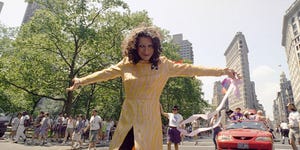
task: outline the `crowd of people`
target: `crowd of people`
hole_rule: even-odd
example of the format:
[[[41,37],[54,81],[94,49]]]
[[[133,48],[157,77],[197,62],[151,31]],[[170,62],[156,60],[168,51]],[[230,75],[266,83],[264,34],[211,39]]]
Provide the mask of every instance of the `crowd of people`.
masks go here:
[[[87,119],[84,115],[80,114],[74,116],[61,113],[56,117],[50,117],[49,113],[40,111],[39,115],[34,118],[29,116],[26,112],[18,113],[16,117],[12,119],[11,126],[11,132],[10,137],[13,142],[17,143],[21,141],[34,145],[45,145],[48,141],[54,142],[65,145],[69,143],[72,148],[80,148],[85,140],[89,140],[89,149],[95,148],[95,144],[102,142],[109,143],[116,127],[115,123],[112,119],[104,120],[97,114],[97,110],[93,108],[90,119]],[[27,140],[27,136],[29,133],[32,137],[30,143]]]

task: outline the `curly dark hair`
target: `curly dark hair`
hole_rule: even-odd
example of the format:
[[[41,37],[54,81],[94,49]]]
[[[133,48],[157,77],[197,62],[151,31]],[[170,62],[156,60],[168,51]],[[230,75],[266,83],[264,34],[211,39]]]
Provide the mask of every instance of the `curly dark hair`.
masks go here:
[[[154,50],[154,52],[152,56],[149,61],[150,61],[151,65],[151,69],[158,69],[159,58],[161,53],[162,53],[161,42],[161,36],[159,32],[158,28],[154,27],[150,27],[142,26],[144,27],[139,27],[132,30],[128,37],[123,40],[122,45],[122,50],[123,56],[127,56],[128,57],[130,62],[134,64],[137,64],[141,59],[141,58],[138,54],[137,50],[139,43],[139,39],[142,37],[147,37],[151,38]]]

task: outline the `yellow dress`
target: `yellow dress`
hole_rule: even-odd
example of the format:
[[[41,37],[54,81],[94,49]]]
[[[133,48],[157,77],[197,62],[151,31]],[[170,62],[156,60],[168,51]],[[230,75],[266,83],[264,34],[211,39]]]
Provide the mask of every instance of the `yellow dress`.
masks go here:
[[[110,144],[110,150],[118,150],[130,129],[133,127],[135,147],[136,150],[162,150],[163,148],[162,127],[160,109],[160,103],[159,101],[161,93],[169,77],[184,76],[219,76],[223,75],[223,69],[217,68],[209,68],[187,64],[181,64],[175,63],[162,56],[158,65],[158,70],[151,69],[151,64],[147,61],[141,61],[135,65],[129,62],[127,57],[126,57],[116,65],[110,67],[101,71],[96,72],[80,79],[80,81],[83,85],[97,82],[104,81],[118,77],[121,77],[125,88],[125,99],[123,103],[121,112],[117,127]]]

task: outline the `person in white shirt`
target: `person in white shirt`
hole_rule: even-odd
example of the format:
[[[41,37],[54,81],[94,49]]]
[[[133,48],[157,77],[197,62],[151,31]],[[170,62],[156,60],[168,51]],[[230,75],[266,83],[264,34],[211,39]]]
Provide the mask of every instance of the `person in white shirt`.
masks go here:
[[[20,119],[22,117],[22,113],[19,112],[17,116],[13,119],[11,124],[12,126],[12,130],[10,136],[13,141],[15,134],[16,136],[16,132],[19,125]]]
[[[65,135],[64,139],[63,144],[67,144],[66,143],[68,137],[72,137],[72,136],[74,129],[76,121],[76,119],[75,121],[71,115],[66,119],[67,121],[67,125],[65,133]],[[71,139],[72,144],[70,145],[74,145],[74,141],[72,140]]]
[[[285,142],[286,137],[288,140],[289,129],[288,124],[286,122],[282,121],[280,125],[281,131],[282,140],[282,144],[286,143]]]
[[[98,115],[97,114],[97,110],[95,109],[92,110],[92,115],[90,119],[90,121],[88,127],[84,130],[90,129],[89,138],[89,145],[88,150],[91,150],[92,148],[96,149],[96,147],[95,146],[98,134],[98,130],[99,131],[101,126],[100,125],[102,121],[102,118]]]
[[[20,119],[19,125],[17,129],[16,136],[14,143],[17,143],[20,137],[22,137],[22,138],[25,144],[26,140],[26,137],[24,133],[25,128],[24,123],[26,119],[30,119],[28,115],[27,116],[27,112],[23,112],[22,115],[22,117]]]
[[[169,119],[168,137],[167,146],[168,144],[168,150],[171,150],[171,143],[174,143],[175,149],[176,150],[178,150],[178,145],[181,141],[181,134],[179,130],[176,128],[179,128],[179,124],[183,121],[183,117],[178,113],[179,109],[178,106],[174,106],[172,109],[172,113],[165,113],[162,108],[162,105],[161,107],[161,111],[162,115],[163,115]]]
[[[290,129],[289,131],[289,135],[290,143],[293,149],[293,150],[297,150],[297,146],[296,146],[295,142],[297,139],[299,146],[300,144],[300,134],[299,130],[300,116],[299,111],[298,113],[297,109],[293,103],[288,103],[287,108],[288,106],[288,111],[290,112],[289,115],[288,120],[289,118],[289,125],[288,125]]]

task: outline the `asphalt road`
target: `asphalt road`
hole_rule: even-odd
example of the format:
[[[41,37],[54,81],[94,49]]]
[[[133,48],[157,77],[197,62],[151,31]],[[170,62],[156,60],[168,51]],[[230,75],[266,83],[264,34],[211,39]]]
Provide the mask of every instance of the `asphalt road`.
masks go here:
[[[38,146],[29,144],[25,144],[22,142],[17,143],[13,143],[12,141],[5,139],[7,140],[0,140],[0,149],[3,150],[71,150],[71,146],[67,145],[64,145],[56,143],[52,143],[50,142],[43,146]],[[179,147],[180,150],[213,150],[214,146],[212,141],[210,137],[205,137],[198,140],[198,144],[196,145],[195,146],[195,141],[186,139]],[[287,144],[281,144],[280,142],[276,142],[274,143],[275,147],[275,150],[290,150],[291,146]],[[98,144],[97,146],[97,150],[108,150],[108,148],[107,144]],[[87,149],[87,143],[84,143],[84,146],[83,150]],[[168,150],[165,144],[163,147],[164,150]],[[174,149],[173,145],[172,144],[172,149]],[[299,145],[299,150],[300,150],[300,146]]]

